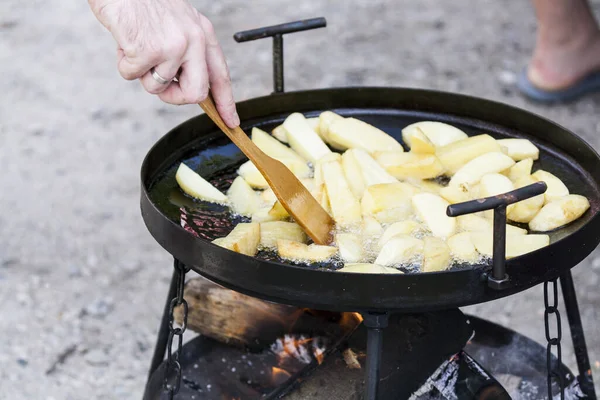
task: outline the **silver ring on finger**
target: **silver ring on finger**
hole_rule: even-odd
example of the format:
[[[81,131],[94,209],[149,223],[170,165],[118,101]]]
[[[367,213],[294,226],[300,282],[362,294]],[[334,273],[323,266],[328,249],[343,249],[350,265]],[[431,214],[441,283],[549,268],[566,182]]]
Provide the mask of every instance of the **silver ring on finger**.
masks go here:
[[[173,80],[171,79],[166,79],[162,77],[156,72],[154,67],[153,67],[150,72],[154,80],[158,82],[159,84],[164,85],[168,84]]]

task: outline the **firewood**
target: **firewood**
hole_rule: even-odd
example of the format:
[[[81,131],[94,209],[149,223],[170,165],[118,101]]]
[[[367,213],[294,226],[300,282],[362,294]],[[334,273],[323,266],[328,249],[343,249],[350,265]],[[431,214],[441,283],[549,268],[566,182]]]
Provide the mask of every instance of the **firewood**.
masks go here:
[[[273,303],[245,295],[222,287],[204,278],[193,278],[185,284],[184,297],[188,304],[188,329],[227,344],[240,347],[257,347],[271,343],[276,339],[289,331],[291,327],[301,314],[303,310],[296,307]],[[178,324],[182,324],[182,306],[175,308],[175,320]]]

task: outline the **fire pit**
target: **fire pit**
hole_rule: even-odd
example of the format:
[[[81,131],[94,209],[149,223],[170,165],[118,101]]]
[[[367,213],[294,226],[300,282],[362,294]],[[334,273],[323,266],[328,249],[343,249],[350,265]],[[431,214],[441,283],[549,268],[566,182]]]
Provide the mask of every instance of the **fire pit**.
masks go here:
[[[392,88],[342,88],[283,93],[283,61],[282,34],[325,26],[323,18],[237,33],[237,41],[274,37],[274,95],[239,103],[238,108],[244,131],[256,127],[270,131],[294,111],[313,117],[328,109],[344,116],[354,116],[377,127],[400,140],[400,129],[420,119],[450,123],[469,134],[483,130],[496,138],[527,138],[540,149],[539,165],[560,175],[566,185],[589,199],[591,207],[579,220],[551,233],[549,246],[506,261],[504,256],[506,208],[510,204],[545,192],[545,184],[536,184],[486,200],[450,205],[447,214],[453,216],[494,209],[494,258],[489,262],[432,273],[392,274],[339,273],[332,270],[293,265],[275,257],[249,257],[212,244],[211,240],[228,233],[234,225],[223,208],[201,207],[176,192],[175,171],[180,162],[199,169],[218,188],[228,188],[236,169],[246,159],[204,114],[185,122],[168,133],[151,149],[143,163],[141,207],[145,223],[157,242],[175,257],[175,270],[152,365],[145,399],[158,399],[162,390],[179,398],[226,399],[243,398],[333,398],[347,388],[346,398],[385,399],[414,398],[509,398],[511,392],[542,398],[544,393],[596,398],[570,269],[590,254],[600,241],[600,156],[575,134],[542,118],[506,105],[461,95],[423,90]],[[296,352],[307,354],[290,372],[279,364],[276,349],[258,350],[237,349],[201,336],[182,347],[182,337],[190,310],[184,298],[184,275],[190,269],[224,287],[254,298],[306,309],[331,311],[340,318],[348,313],[361,316],[362,324],[341,329],[326,318],[313,319],[304,339],[291,339]],[[545,323],[548,343],[546,349],[504,328],[461,314],[458,307],[499,299],[544,283],[546,304]],[[575,379],[561,362],[557,282],[559,277],[578,362],[579,376]],[[361,366],[350,373],[338,373],[341,354],[353,359],[344,364]],[[240,368],[217,360],[250,361],[256,368]],[[181,307],[183,327],[174,327],[175,306]],[[318,382],[334,378],[336,384]],[[316,395],[305,394],[320,387]],[[320,340],[324,347],[311,347]],[[557,358],[552,357],[552,348],[557,349]],[[326,356],[322,364],[317,355]]]

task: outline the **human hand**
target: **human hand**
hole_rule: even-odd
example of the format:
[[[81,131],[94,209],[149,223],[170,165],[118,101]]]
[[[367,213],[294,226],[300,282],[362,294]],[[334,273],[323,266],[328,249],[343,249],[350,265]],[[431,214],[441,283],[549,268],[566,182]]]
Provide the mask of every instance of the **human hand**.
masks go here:
[[[141,83],[148,92],[156,95],[167,104],[189,104],[198,103],[208,96],[209,86],[219,113],[227,125],[232,128],[239,125],[239,118],[236,111],[227,64],[211,23],[205,16],[201,14],[186,0],[88,0],[91,8],[97,18],[112,34],[118,45],[117,57],[118,61],[118,69],[122,77],[128,80],[140,79]],[[158,81],[152,75],[152,71],[159,75]],[[159,84],[160,77],[169,82]],[[174,80],[181,68],[180,75]]]

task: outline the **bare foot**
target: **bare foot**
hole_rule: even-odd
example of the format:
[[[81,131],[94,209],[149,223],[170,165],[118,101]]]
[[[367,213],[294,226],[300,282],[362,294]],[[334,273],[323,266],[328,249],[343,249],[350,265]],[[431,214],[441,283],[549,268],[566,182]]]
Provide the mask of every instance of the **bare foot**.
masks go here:
[[[543,36],[539,37],[532,59],[528,67],[528,79],[536,86],[544,90],[560,90],[571,86],[594,71],[600,71],[600,31],[595,30],[590,35],[570,38],[561,42],[544,40]]]

